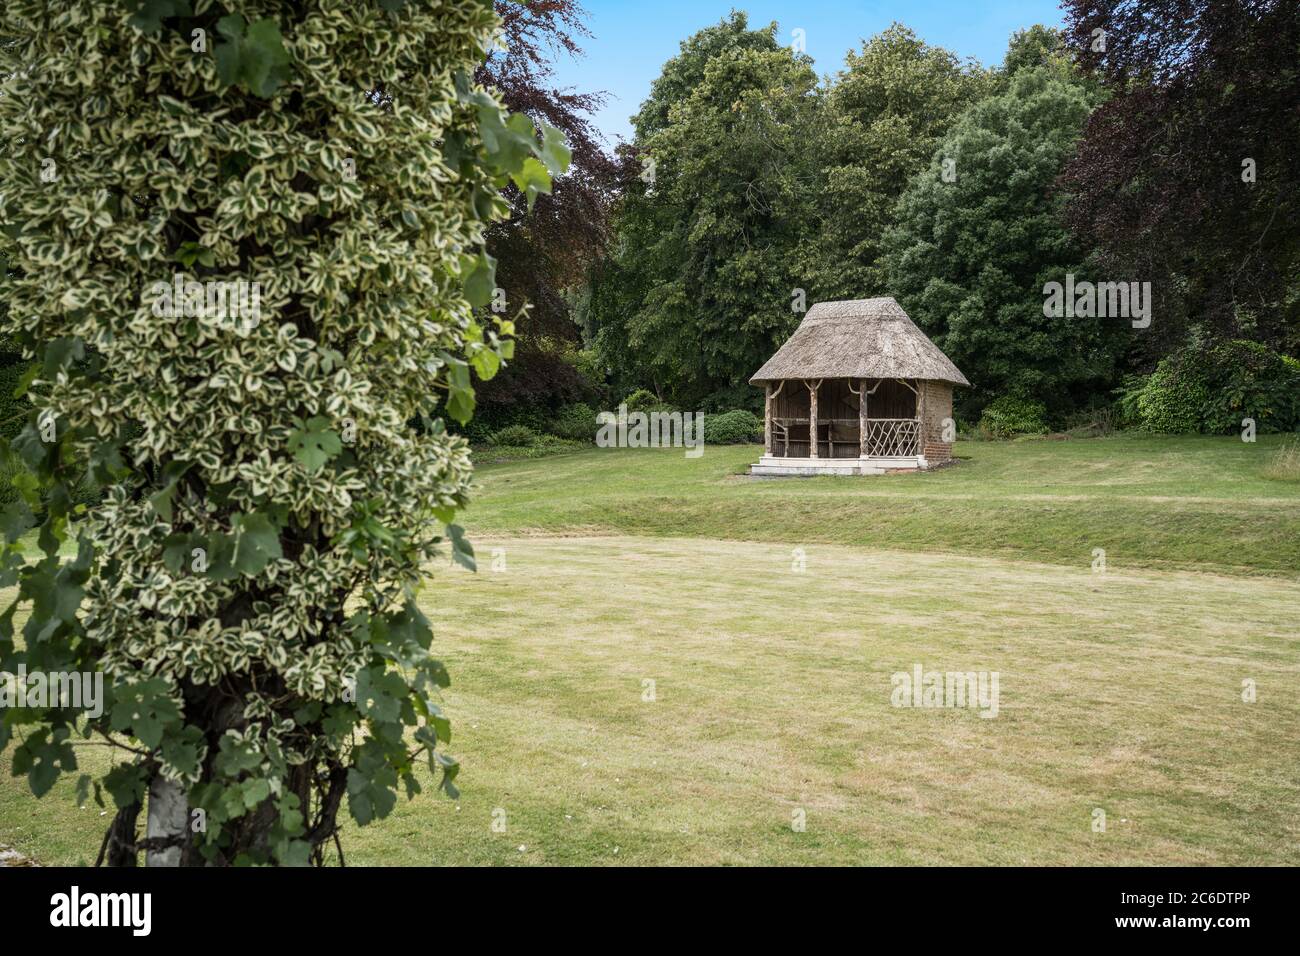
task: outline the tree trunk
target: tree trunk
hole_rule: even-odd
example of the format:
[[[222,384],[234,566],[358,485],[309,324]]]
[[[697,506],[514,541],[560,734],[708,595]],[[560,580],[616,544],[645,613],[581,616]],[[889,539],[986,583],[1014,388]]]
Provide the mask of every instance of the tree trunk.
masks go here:
[[[141,804],[137,802],[118,810],[105,837],[105,845],[101,852],[100,860],[110,867],[137,867],[136,834],[136,822],[141,809]]]
[[[149,849],[146,853],[146,865],[150,867],[175,867],[180,865],[188,828],[188,808],[185,790],[181,785],[158,774],[150,784],[149,792],[146,837],[156,849]]]

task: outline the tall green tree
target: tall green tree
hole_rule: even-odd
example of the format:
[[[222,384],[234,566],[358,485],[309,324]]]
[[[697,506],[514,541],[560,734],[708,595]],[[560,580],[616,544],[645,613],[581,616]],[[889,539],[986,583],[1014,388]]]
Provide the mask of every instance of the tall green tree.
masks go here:
[[[635,142],[644,142],[669,124],[671,111],[674,106],[686,100],[704,79],[706,69],[711,59],[745,50],[768,52],[780,49],[775,23],[756,29],[750,29],[747,14],[734,10],[719,23],[702,29],[681,42],[679,54],[665,63],[659,75],[652,83],[649,95],[632,118]]]
[[[833,78],[811,157],[820,178],[819,216],[805,268],[810,277],[802,284],[815,287],[819,298],[861,298],[881,293],[883,276],[878,264],[884,230],[893,222],[893,207],[910,179],[926,165],[936,145],[963,110],[992,90],[992,75],[973,63],[964,63],[948,50],[923,43],[909,28],[896,23],[847,54],[844,69]]]
[[[775,23],[760,31],[744,31],[742,14],[683,44],[683,56],[670,62],[636,123],[649,134],[637,138],[643,172],[623,201],[617,217],[618,236],[612,263],[596,277],[591,308],[600,355],[614,371],[684,404],[728,405],[748,397],[742,384],[799,319],[790,310],[793,289],[803,284],[797,266],[798,249],[810,224],[813,181],[805,166],[806,140],[816,121],[819,97],[809,59],[777,44]],[[658,98],[687,85],[689,92],[663,110]]]
[[[1060,66],[1068,77],[1077,77],[1077,73],[1068,72],[1075,69],[1075,64],[1065,44],[1065,36],[1061,30],[1036,24],[1028,28],[1016,31],[1012,36],[999,73],[1006,82],[1019,71],[1044,66]]]
[[[424,564],[439,554],[473,562],[453,515],[469,495],[469,448],[443,426],[473,412],[470,366],[487,377],[509,352],[509,325],[479,326],[471,307],[486,304],[494,281],[483,253],[485,223],[508,212],[500,191],[509,179],[528,197],[545,191],[564,159],[553,132],[539,142],[528,117],[509,117],[471,78],[498,24],[489,4],[473,0],[358,2],[257,0],[228,16],[207,0],[65,0],[57,17],[43,0],[8,0],[3,9],[5,87],[0,98],[0,216],[11,273],[4,279],[5,327],[30,357],[31,418],[14,445],[32,471],[18,482],[23,497],[5,510],[0,582],[17,597],[0,615],[0,671],[106,675],[102,714],[85,699],[26,695],[0,712],[0,743],[38,797],[78,769],[77,737],[96,737],[120,757],[105,774],[80,773],[77,796],[111,800],[117,810],[100,855],[111,863],[215,864],[320,862],[343,804],[362,826],[391,812],[399,792],[419,793],[424,763],[451,788],[450,723],[437,704],[448,673],[430,653],[432,629],[415,602]],[[84,470],[106,488],[84,517],[70,493]],[[40,555],[30,561],[19,538],[36,526]],[[138,837],[138,816],[148,803],[149,839]]]
[[[1054,182],[1072,153],[1081,128],[1097,100],[1086,84],[1067,80],[1051,65],[1018,70],[1002,93],[970,107],[939,144],[928,168],[912,180],[897,207],[898,223],[885,232],[884,247],[889,291],[965,373],[975,387],[967,401],[977,407],[1000,393],[1039,399],[1058,409],[1070,407],[1110,381],[1125,338],[1121,319],[1047,317],[1044,313],[1044,284],[1065,281],[1067,272],[1085,278],[1086,251],[1072,243],[1061,218],[1062,199],[1052,191]]]

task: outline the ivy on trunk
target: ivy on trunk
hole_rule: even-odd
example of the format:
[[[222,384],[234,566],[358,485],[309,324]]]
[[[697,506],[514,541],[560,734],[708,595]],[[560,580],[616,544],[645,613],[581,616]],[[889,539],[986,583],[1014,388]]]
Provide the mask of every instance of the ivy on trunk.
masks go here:
[[[208,0],[68,0],[53,17],[42,0],[11,0],[0,15],[0,73],[9,78],[0,102],[0,250],[8,262],[0,323],[33,364],[24,381],[29,423],[11,446],[28,467],[14,482],[22,496],[4,510],[0,587],[16,587],[17,599],[0,613],[0,672],[104,675],[102,706],[50,696],[0,709],[0,744],[41,797],[65,774],[77,774],[77,796],[117,807],[98,858],[113,865],[241,864],[322,862],[344,804],[360,825],[382,817],[430,777],[454,794],[450,723],[437,701],[450,676],[431,652],[433,631],[416,602],[422,570],[434,557],[473,556],[452,518],[468,499],[469,447],[443,425],[473,413],[469,366],[487,378],[511,354],[510,323],[476,320],[464,282],[483,261],[485,225],[509,212],[501,191],[509,181],[536,196],[568,162],[555,133],[509,117],[472,79],[498,22],[489,3],[473,0],[256,1],[234,16]],[[119,757],[103,775],[78,773],[78,738],[97,738]],[[23,541],[35,529],[40,554],[30,559]]]

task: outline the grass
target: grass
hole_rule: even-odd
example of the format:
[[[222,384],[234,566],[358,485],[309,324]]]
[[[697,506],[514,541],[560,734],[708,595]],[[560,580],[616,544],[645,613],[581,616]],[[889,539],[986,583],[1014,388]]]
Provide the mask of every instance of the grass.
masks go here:
[[[463,769],[460,801],[425,793],[379,825],[345,834],[350,864],[1300,864],[1300,789],[1291,742],[1300,738],[1300,586],[1300,486],[1262,477],[1281,440],[1116,438],[1089,441],[961,444],[959,466],[924,476],[756,481],[737,476],[756,448],[709,448],[701,460],[666,451],[594,451],[480,468],[480,499],[465,517],[481,556],[479,574],[436,568],[421,599],[455,683],[445,696]],[[0,778],[0,842],[45,863],[73,863],[92,858],[108,818],[72,802],[72,776],[38,805],[20,779]],[[973,710],[892,707],[891,675],[920,664],[928,670],[999,671],[999,716],[984,720]],[[104,749],[80,748],[82,768],[103,766]],[[1094,573],[1092,547],[1106,548],[1106,571]],[[1095,810],[1106,811],[1106,832],[1092,831]],[[1257,700],[1243,701],[1243,681],[1253,682]],[[796,812],[807,817],[804,833],[790,827]]]
[[[1264,471],[1265,477],[1273,480],[1282,481],[1300,482],[1300,440],[1293,440],[1285,443],[1277,448],[1271,461]]]
[[[481,466],[479,499],[463,519],[471,532],[636,534],[785,542],[792,546],[814,542],[930,552],[939,551],[1033,560],[1076,566],[1091,564],[1093,548],[1104,548],[1109,563],[1127,566],[1300,577],[1300,485],[1263,477],[1285,437],[1263,436],[1253,444],[1229,438],[1122,436],[1078,441],[960,442],[957,465],[930,473],[881,476],[870,480],[835,478],[752,480],[740,475],[761,451],[753,446],[714,446],[698,459],[686,459],[680,450],[597,449],[529,463]]]
[[[472,448],[472,459],[476,466],[487,463],[496,463],[545,458],[573,453],[585,450],[591,447],[588,443],[574,440],[568,440],[549,435],[529,445],[477,445]]]

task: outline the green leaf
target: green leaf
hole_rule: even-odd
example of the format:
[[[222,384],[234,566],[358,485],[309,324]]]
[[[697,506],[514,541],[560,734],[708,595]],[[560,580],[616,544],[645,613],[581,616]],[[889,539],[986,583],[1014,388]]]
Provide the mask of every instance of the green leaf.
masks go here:
[[[211,267],[215,266],[215,256],[211,249],[193,241],[187,241],[180,245],[173,257],[175,261],[179,262],[187,268],[192,268],[196,262],[204,266]]]
[[[541,160],[552,177],[561,175],[568,170],[571,157],[571,151],[566,142],[563,133],[558,129],[544,122],[541,124],[543,133],[543,143],[541,149]]]
[[[242,786],[245,807],[249,810],[253,810],[270,796],[270,784],[265,778],[256,778],[244,782]]]
[[[178,732],[169,732],[164,736],[161,747],[161,754],[164,761],[183,774],[195,774],[200,768],[200,758],[203,751],[203,734],[199,727],[186,725]]]
[[[173,573],[179,573],[191,560],[194,548],[201,547],[206,548],[206,539],[202,537],[184,533],[170,535],[164,540],[163,561],[165,567]]]
[[[165,18],[184,17],[192,16],[193,12],[189,0],[143,0],[136,6],[136,11],[129,20],[130,24],[145,33],[149,34],[158,32],[162,25],[161,21]]]
[[[476,563],[472,546],[464,534],[463,527],[452,523],[445,528],[452,545],[452,557],[454,561],[472,571],[476,571]]]
[[[67,623],[73,623],[76,619],[76,612],[85,594],[84,588],[71,579],[64,568],[54,578],[53,585],[49,593],[49,617]]]
[[[483,347],[476,350],[470,357],[470,362],[481,379],[485,381],[492,379],[501,367],[501,357],[494,349]]]
[[[347,781],[350,813],[359,825],[364,826],[376,819],[387,817],[396,804],[396,787],[398,780],[396,772],[390,767],[384,766],[375,769],[373,777],[356,768],[349,768]]]
[[[229,732],[219,740],[219,752],[214,762],[214,768],[218,773],[232,778],[261,766],[262,757],[251,744],[236,737]]]
[[[464,290],[466,299],[473,308],[481,308],[491,302],[495,286],[496,259],[485,252],[481,252],[476,256],[464,256],[462,260],[462,273],[464,277]]]
[[[172,501],[178,486],[179,479],[192,467],[192,462],[173,461],[164,466],[162,476],[163,484],[161,488],[150,496],[149,501],[162,519],[170,524],[173,517]]]
[[[167,728],[180,722],[179,708],[168,692],[168,683],[159,677],[121,686],[116,691],[116,696],[110,715],[110,727],[118,732],[129,733],[151,750],[158,747]]]
[[[427,650],[432,643],[433,635],[429,620],[414,601],[407,601],[402,610],[387,616],[388,634],[390,640],[408,643]]]
[[[278,24],[273,19],[265,18],[248,25],[241,14],[229,14],[218,21],[216,29],[225,42],[219,42],[213,51],[219,80],[227,86],[239,86],[255,96],[265,99],[271,97],[283,82],[292,76],[291,59],[284,45]]]
[[[207,537],[204,543],[207,553],[207,574],[213,581],[222,582],[234,579],[237,574],[234,564],[235,540],[234,536],[220,532],[216,532]]]
[[[448,688],[451,683],[449,675],[443,663],[431,657],[427,657],[418,664],[419,679],[428,681],[441,688]]]
[[[440,752],[430,750],[430,765],[440,767],[444,773],[440,783],[440,788],[444,790],[450,798],[455,799],[459,797],[459,791],[454,785],[454,781],[458,774],[460,768],[458,763],[455,759]]]
[[[407,699],[409,692],[406,682],[399,674],[386,670],[382,665],[361,670],[357,675],[356,690],[357,709],[364,715],[380,722],[394,722],[400,719],[403,702]]]
[[[451,744],[451,722],[447,717],[439,713],[430,713],[429,722],[434,729],[437,739],[446,744]]]
[[[92,450],[88,461],[88,475],[99,488],[122,481],[131,473],[121,456],[121,439],[98,442]]]
[[[319,720],[323,710],[323,704],[319,701],[311,701],[294,710],[293,715],[294,721],[301,727],[307,727]]]
[[[343,447],[341,437],[330,427],[331,423],[328,418],[318,416],[308,419],[305,423],[296,419],[297,428],[291,432],[288,438],[287,447],[309,473],[316,473],[331,459],[340,453]]]
[[[46,346],[41,378],[51,379],[68,366],[76,362],[84,361],[85,355],[85,347],[81,339],[76,337],[66,337],[53,340]]]
[[[301,808],[301,802],[296,794],[286,792],[277,804],[279,819],[277,824],[278,832],[290,836],[302,835],[305,821]]]
[[[289,76],[290,57],[284,46],[278,23],[268,17],[249,25],[242,55],[245,62],[244,72],[251,92],[260,97],[266,98],[272,95],[281,82]]]
[[[20,378],[13,392],[14,398],[21,398],[26,394],[31,384],[41,372],[41,364],[32,362],[24,373]]]
[[[36,518],[25,500],[19,498],[6,505],[0,516],[0,526],[3,530],[7,544],[15,542],[24,534],[36,525]]]
[[[487,166],[499,174],[510,174],[518,171],[525,159],[538,151],[533,123],[525,114],[515,114],[507,117],[494,98],[484,90],[473,91],[468,98],[476,109],[480,137],[486,154]]]
[[[29,469],[43,478],[49,477],[58,457],[58,448],[56,443],[47,443],[42,440],[40,432],[35,423],[36,418],[33,414],[18,436],[11,441],[10,446],[19,456]],[[15,476],[15,487],[20,476]]]
[[[266,515],[259,513],[237,514],[232,521],[234,547],[231,563],[235,570],[247,575],[253,575],[262,571],[270,561],[283,558],[279,530]]]
[[[274,855],[281,866],[290,867],[307,867],[311,865],[311,845],[303,840],[286,840],[276,844]],[[399,4],[405,0],[398,0]]]
[[[465,362],[454,359],[448,363],[448,387],[447,412],[458,422],[465,425],[472,417],[476,402],[474,390],[470,380],[469,367]]]
[[[170,523],[173,518],[172,500],[175,494],[176,485],[173,481],[149,496],[149,502],[163,520]]]
[[[552,183],[550,174],[544,164],[535,157],[527,157],[518,170],[511,173],[511,179],[525,196],[529,210],[531,210],[539,194],[550,194],[552,190]]]
[[[346,704],[334,704],[327,708],[326,714],[321,723],[321,730],[328,738],[341,739],[352,731],[357,724],[357,716],[354,708]]]
[[[119,763],[104,777],[104,787],[112,796],[115,806],[120,809],[143,801],[146,788],[144,772],[139,765],[128,763]]]

